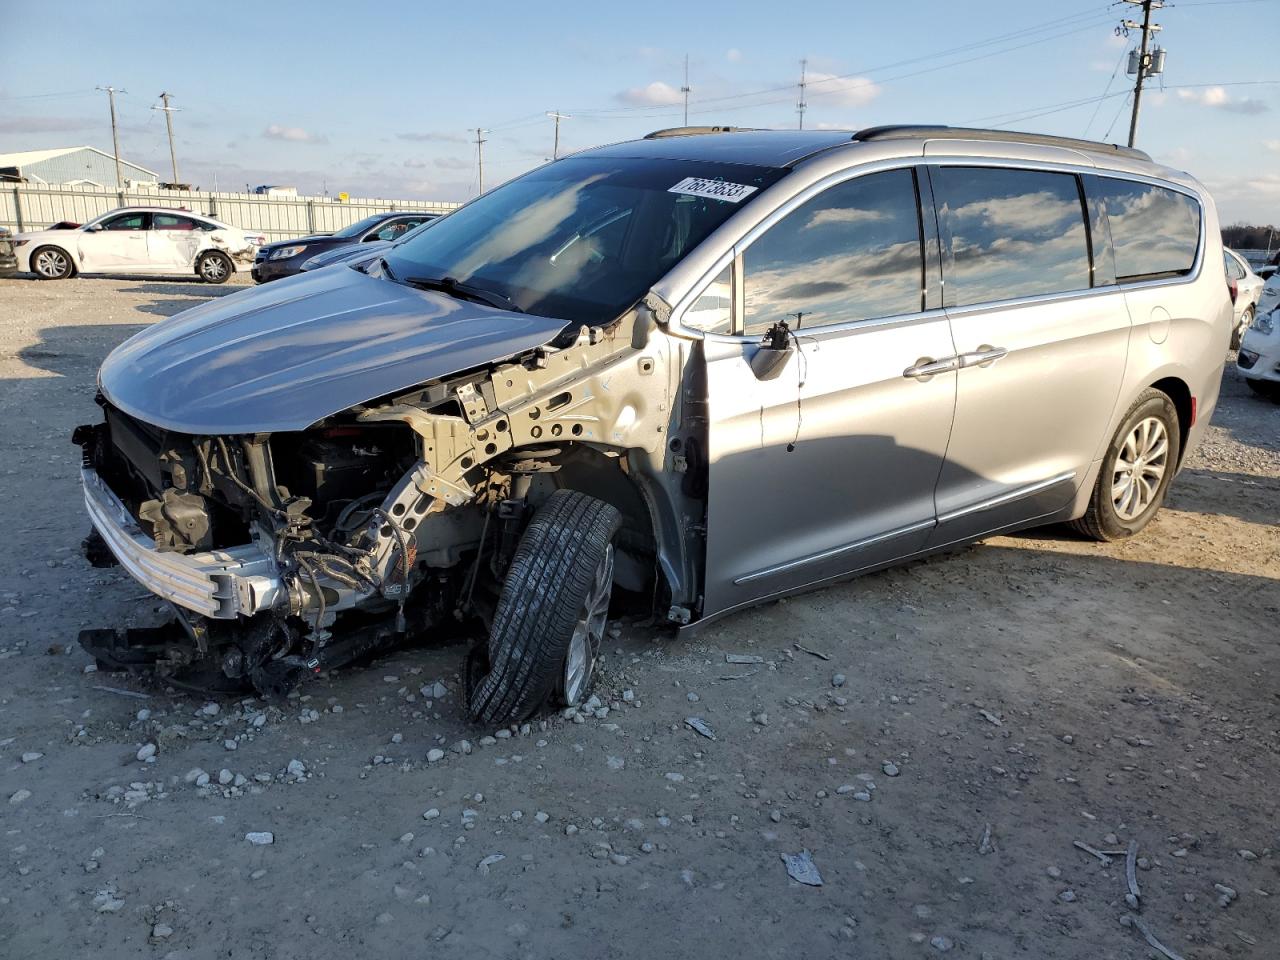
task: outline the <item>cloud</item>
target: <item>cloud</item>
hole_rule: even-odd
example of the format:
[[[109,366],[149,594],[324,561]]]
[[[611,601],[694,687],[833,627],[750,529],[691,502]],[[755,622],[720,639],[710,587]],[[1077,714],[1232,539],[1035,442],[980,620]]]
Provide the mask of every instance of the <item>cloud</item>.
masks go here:
[[[667,106],[682,103],[683,95],[678,89],[662,81],[656,81],[646,86],[628,89],[616,95],[616,99],[626,104],[642,106]]]
[[[93,121],[81,118],[65,118],[32,116],[0,118],[0,133],[45,133],[79,131],[94,125]]]
[[[1222,86],[1213,86],[1200,90],[1181,89],[1177,91],[1179,99],[1208,107],[1245,115],[1255,115],[1269,111],[1270,107],[1266,102],[1253,98],[1232,98]]]
[[[433,161],[436,167],[447,170],[459,170],[470,169],[473,163],[468,159],[463,159],[455,157],[438,157]]]
[[[459,143],[468,142],[468,138],[462,134],[430,131],[426,132],[397,132],[396,139],[413,142],[440,142]]]
[[[726,59],[730,62],[737,63],[742,61],[744,57],[742,51],[737,48],[730,48],[725,55]]]
[[[326,137],[308,131],[299,127],[292,127],[272,124],[264,129],[262,136],[267,139],[304,143],[319,144],[324,144],[328,142]]]
[[[1264,141],[1263,142],[1263,146],[1271,152],[1280,153],[1280,140],[1274,139],[1269,139]]]
[[[824,104],[852,107],[864,106],[882,93],[881,87],[865,77],[841,77],[830,74],[813,72],[807,75],[807,98],[821,98]]]

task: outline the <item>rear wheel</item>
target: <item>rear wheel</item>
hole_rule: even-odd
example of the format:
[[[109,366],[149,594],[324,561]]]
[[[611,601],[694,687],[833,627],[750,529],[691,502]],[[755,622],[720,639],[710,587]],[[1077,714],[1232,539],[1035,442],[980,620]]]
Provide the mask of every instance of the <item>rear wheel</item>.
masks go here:
[[[1233,331],[1231,340],[1230,349],[1235,350],[1239,350],[1244,333],[1252,323],[1254,318],[1254,311],[1253,307],[1247,307],[1243,313],[1239,322]]]
[[[196,273],[206,283],[217,284],[225,283],[235,270],[230,258],[226,254],[216,251],[210,251],[201,254],[196,263]]]
[[[45,246],[32,252],[30,261],[32,270],[40,279],[49,280],[65,279],[71,277],[74,273],[74,265],[69,255],[63,249],[53,246]]]
[[[1180,442],[1177,412],[1170,398],[1159,390],[1147,389],[1135,402],[1121,423],[1106,452],[1086,513],[1070,524],[1077,532],[1098,541],[1113,541],[1133,536],[1144,528],[1159,510],[1178,463]]]
[[[518,722],[530,717],[552,701],[574,706],[586,698],[592,684],[611,599],[614,561],[613,539],[621,523],[621,515],[612,505],[578,492],[563,490],[555,492],[533,517],[520,542],[504,583],[485,650],[468,657],[469,711],[475,720],[491,724]]]

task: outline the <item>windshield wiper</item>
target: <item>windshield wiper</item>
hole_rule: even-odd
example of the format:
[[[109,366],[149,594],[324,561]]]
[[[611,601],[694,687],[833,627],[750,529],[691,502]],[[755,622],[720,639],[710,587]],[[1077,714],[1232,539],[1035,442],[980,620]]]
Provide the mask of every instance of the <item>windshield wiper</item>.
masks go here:
[[[525,311],[505,295],[446,276],[441,278],[410,277],[401,282],[423,289],[437,290],[460,299],[465,299],[513,312],[521,313]]]

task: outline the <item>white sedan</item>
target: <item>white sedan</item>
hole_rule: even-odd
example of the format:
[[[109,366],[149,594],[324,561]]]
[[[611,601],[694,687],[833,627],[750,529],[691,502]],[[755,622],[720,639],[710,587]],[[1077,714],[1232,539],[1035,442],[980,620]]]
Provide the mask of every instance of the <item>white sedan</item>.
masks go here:
[[[63,279],[82,273],[194,275],[208,283],[223,283],[237,270],[237,262],[248,265],[266,238],[189,211],[158,207],[131,207],[114,210],[73,229],[46,230],[22,233],[13,238],[19,271],[34,273],[40,279]]]

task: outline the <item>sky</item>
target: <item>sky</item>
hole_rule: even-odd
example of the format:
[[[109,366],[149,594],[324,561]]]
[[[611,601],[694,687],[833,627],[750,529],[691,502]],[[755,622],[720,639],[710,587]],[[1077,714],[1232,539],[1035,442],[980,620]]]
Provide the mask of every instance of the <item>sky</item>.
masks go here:
[[[987,126],[1124,142],[1128,133],[1130,79],[1123,63],[1139,34],[1117,35],[1119,21],[1141,15],[1129,3],[1075,0],[1015,4],[982,0],[916,0],[912,4],[813,0],[719,4],[650,0],[644,4],[488,2],[270,3],[169,4],[160,12],[154,3],[0,0],[0,21],[8,38],[0,81],[0,152],[87,144],[111,151],[107,98],[95,86],[116,85],[122,156],[171,178],[163,114],[151,108],[170,92],[181,179],[205,189],[240,190],[247,184],[289,184],[308,194],[348,192],[352,197],[466,200],[479,190],[475,129],[483,129],[484,186],[490,188],[551,158],[554,130],[547,111],[561,112],[560,154],[683,124],[684,63],[688,57],[689,123],[795,128],[802,60],[806,61],[805,127],[858,128],[895,122]],[[1162,162],[1193,173],[1215,194],[1222,222],[1280,223],[1280,64],[1271,48],[1280,36],[1280,0],[1178,0],[1155,14],[1168,62],[1142,98],[1137,144]]]

